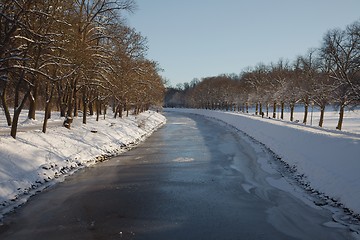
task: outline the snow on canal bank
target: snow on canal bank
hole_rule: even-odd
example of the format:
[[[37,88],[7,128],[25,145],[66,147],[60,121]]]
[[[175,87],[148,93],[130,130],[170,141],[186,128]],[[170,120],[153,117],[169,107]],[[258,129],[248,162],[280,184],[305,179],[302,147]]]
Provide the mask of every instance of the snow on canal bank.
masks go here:
[[[136,116],[132,116],[115,119],[110,115],[104,120],[102,116],[98,123],[95,116],[88,117],[87,124],[82,124],[82,118],[75,119],[70,130],[61,126],[62,120],[58,117],[53,117],[50,124],[58,127],[49,127],[46,134],[41,132],[41,121],[44,116],[37,116],[38,121],[32,121],[26,120],[26,114],[21,114],[25,118],[21,119],[22,124],[20,125],[16,140],[9,136],[5,123],[0,123],[1,134],[0,139],[0,222],[1,216],[21,204],[27,201],[30,196],[58,181],[62,181],[64,176],[73,173],[80,168],[91,165],[108,157],[121,153],[142,141],[154,131],[166,122],[166,118],[160,114],[152,111],[148,111]],[[20,130],[26,127],[26,131]]]
[[[331,198],[331,201],[341,203],[346,208],[350,208],[355,214],[360,215],[360,179],[359,175],[360,169],[360,134],[340,131],[322,129],[278,120],[262,118],[247,114],[199,109],[166,109],[166,111],[173,111],[198,114],[222,121],[245,133],[254,139],[260,142],[272,151],[285,163],[293,170],[303,183],[309,188],[314,189],[322,194]]]

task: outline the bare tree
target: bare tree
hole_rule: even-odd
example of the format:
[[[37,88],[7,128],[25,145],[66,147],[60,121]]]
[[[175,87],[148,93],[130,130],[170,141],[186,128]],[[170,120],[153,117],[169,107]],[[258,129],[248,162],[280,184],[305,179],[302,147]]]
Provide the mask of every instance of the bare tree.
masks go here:
[[[108,77],[106,73],[110,72],[108,66],[110,64],[111,46],[108,44],[111,38],[109,34],[113,25],[120,22],[119,10],[133,11],[135,7],[134,1],[128,0],[97,0],[95,1],[85,0],[74,2],[72,11],[71,26],[69,34],[70,40],[67,50],[70,59],[76,69],[76,75],[67,81],[67,111],[66,113],[67,119],[63,124],[69,127],[74,114],[77,115],[78,92],[82,89],[83,111],[83,123],[86,123],[87,105],[93,104],[93,100],[88,96],[91,92],[99,99],[99,89],[106,88],[104,83],[108,81]]]
[[[147,50],[146,39],[133,29],[126,26],[122,21],[121,11],[133,12],[136,7],[134,0],[82,0],[78,1],[64,0],[35,1],[25,0],[3,0],[0,6],[0,80],[1,104],[4,109],[8,124],[12,126],[11,134],[15,139],[20,112],[29,100],[29,118],[35,118],[35,112],[38,108],[45,107],[45,114],[42,132],[46,132],[47,122],[52,110],[51,104],[54,94],[58,96],[58,107],[62,115],[67,117],[64,125],[70,127],[72,117],[77,116],[79,107],[83,108],[83,122],[86,123],[87,107],[92,112],[95,105],[98,120],[101,111],[106,109],[108,99],[116,99],[122,101],[126,106],[127,98],[138,112],[148,108],[152,102],[159,104],[163,94],[163,81],[158,73],[160,69],[154,61],[146,60],[145,55]],[[7,96],[9,92],[12,97],[11,101],[14,105],[14,117],[10,115]],[[80,91],[82,95],[82,102],[78,100]]]
[[[277,64],[272,64],[271,69],[270,76],[270,80],[269,84],[272,86],[273,98],[273,116],[271,117],[275,118],[277,110],[276,109],[277,105],[281,106],[280,107],[280,118],[284,120],[284,115],[285,103],[288,99],[289,93],[288,95],[287,83],[289,82],[290,76],[290,67],[288,62],[283,60],[284,59],[280,59]]]
[[[27,38],[24,34],[26,24],[25,23],[25,17],[32,5],[32,1],[28,0],[19,1],[15,2],[11,0],[7,0],[1,2],[0,9],[0,71],[1,103],[4,110],[8,125],[14,125],[10,115],[7,99],[7,94],[9,86],[12,87],[15,85],[12,80],[12,74],[18,70],[14,65],[20,61],[24,61],[24,56],[27,56],[24,52],[28,49],[27,43],[33,41]],[[20,114],[22,108],[18,108],[15,114]],[[20,26],[24,31],[20,34],[19,30]],[[23,39],[23,45],[20,44],[20,39]],[[17,126],[16,122],[13,127]]]
[[[359,60],[360,56],[359,45],[360,45],[359,30],[359,22],[355,22],[354,24],[350,25],[344,30],[336,29],[328,31],[324,36],[322,49],[322,56],[325,61],[329,63],[330,69],[330,77],[335,80],[334,82],[336,89],[334,96],[337,103],[340,109],[339,114],[339,118],[337,126],[337,129],[341,130],[344,116],[345,107],[359,99],[358,89],[359,81],[356,76],[360,70],[360,64]]]

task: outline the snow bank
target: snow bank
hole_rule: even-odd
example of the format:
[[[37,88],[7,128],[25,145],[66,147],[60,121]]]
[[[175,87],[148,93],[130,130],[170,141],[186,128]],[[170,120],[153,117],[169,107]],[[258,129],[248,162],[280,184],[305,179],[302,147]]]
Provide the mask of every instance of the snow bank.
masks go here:
[[[359,175],[360,169],[360,134],[340,131],[322,129],[278,120],[262,118],[240,113],[205,110],[193,109],[166,109],[166,111],[175,111],[198,114],[217,119],[227,123],[232,126],[244,132],[255,139],[264,144],[280,157],[283,161],[296,168],[297,174],[304,175],[304,180],[313,188],[338,201],[351,210],[360,215],[360,179]]]
[[[122,119],[109,117],[104,120],[102,116],[97,123],[94,117],[89,117],[86,124],[82,124],[82,119],[75,118],[70,130],[60,126],[61,119],[54,120],[50,125],[59,125],[56,127],[49,127],[46,134],[41,132],[41,121],[24,121],[21,125],[16,140],[4,133],[9,129],[2,128],[0,139],[0,216],[28,199],[30,195],[54,183],[54,182],[63,180],[63,176],[70,174],[83,167],[88,166],[124,151],[142,141],[149,135],[159,127],[166,122],[166,118],[160,114],[152,111],[148,111],[136,116],[130,116]],[[20,129],[26,129],[23,133]]]

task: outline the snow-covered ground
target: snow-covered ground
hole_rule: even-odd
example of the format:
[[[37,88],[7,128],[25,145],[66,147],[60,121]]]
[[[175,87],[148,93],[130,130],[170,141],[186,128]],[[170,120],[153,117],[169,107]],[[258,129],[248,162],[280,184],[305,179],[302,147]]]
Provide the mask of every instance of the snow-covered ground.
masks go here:
[[[316,191],[326,199],[333,202],[340,203],[346,208],[350,209],[354,214],[360,214],[360,121],[360,111],[347,112],[344,122],[344,131],[335,130],[338,114],[334,111],[326,114],[325,124],[325,128],[314,127],[319,112],[313,112],[313,126],[305,125],[298,123],[293,123],[283,120],[262,118],[252,114],[248,114],[197,109],[166,109],[166,111],[174,111],[198,114],[219,120],[228,124],[238,129],[263,144],[277,155],[294,173],[297,177],[309,190]],[[302,120],[302,112],[298,111],[295,116],[295,119]]]
[[[358,107],[354,109],[346,109],[345,114],[342,130],[348,132],[356,133],[360,134],[360,108]],[[339,115],[339,111],[333,106],[327,106],[324,116],[323,128],[328,129],[335,130],[338,122]],[[319,123],[320,115],[320,109],[315,106],[313,107],[309,106],[308,112],[307,125],[317,127]],[[301,123],[303,122],[304,114],[304,106],[299,105],[294,108],[294,121]],[[290,118],[290,108],[286,106],[284,113],[284,120],[289,122]],[[255,108],[249,108],[249,114],[255,114]],[[280,115],[280,109],[277,109],[277,115],[276,119],[279,119]],[[269,112],[269,116],[272,116],[272,110],[270,107]],[[265,111],[265,109],[262,110]]]
[[[162,115],[153,111],[148,111],[136,116],[131,115],[127,117],[114,119],[111,114],[104,119],[102,115],[97,123],[95,116],[88,117],[87,124],[82,124],[82,117],[75,118],[70,130],[61,126],[63,120],[54,112],[46,134],[42,133],[43,112],[36,116],[36,120],[26,120],[27,114],[25,110],[21,116],[18,135],[16,140],[9,136],[9,129],[6,125],[4,113],[0,111],[0,221],[3,214],[26,201],[30,196],[56,182],[63,180],[64,176],[68,175],[85,166],[91,165],[106,158],[125,151],[143,140],[159,127],[166,122],[166,118]]]

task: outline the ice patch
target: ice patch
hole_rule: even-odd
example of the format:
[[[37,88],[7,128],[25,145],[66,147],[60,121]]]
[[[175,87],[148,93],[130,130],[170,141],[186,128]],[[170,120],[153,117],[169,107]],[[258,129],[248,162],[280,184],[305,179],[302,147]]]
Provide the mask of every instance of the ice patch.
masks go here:
[[[254,186],[250,184],[244,183],[245,184],[241,184],[242,188],[248,193],[250,194],[250,190],[254,188]]]
[[[331,222],[327,222],[323,224],[325,226],[331,228],[341,228],[346,229],[346,227],[344,225],[337,223],[333,221]]]
[[[176,162],[190,162],[194,161],[194,158],[178,157],[180,158],[177,158],[171,161]]]
[[[316,206],[311,198],[302,192],[301,188],[296,186],[296,185],[290,183],[284,178],[282,178],[276,179],[272,177],[269,177],[265,179],[270,185],[281,190],[285,192],[291,193],[294,196],[301,200],[302,200],[302,202],[315,209],[320,209],[320,207]]]

